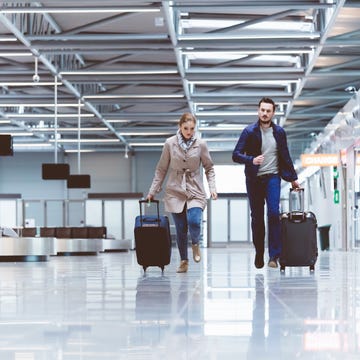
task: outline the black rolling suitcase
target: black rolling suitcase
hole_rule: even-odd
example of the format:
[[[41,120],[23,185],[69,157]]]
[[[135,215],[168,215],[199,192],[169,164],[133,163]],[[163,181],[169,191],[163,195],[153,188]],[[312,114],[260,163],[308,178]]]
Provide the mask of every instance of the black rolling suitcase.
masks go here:
[[[280,270],[283,272],[286,266],[309,266],[310,271],[314,271],[318,255],[317,240],[317,220],[315,214],[309,211],[304,211],[304,189],[295,190],[291,189],[290,191],[289,204],[289,212],[281,214],[281,233],[282,249],[279,261],[280,265]],[[294,210],[293,197],[298,198],[298,210]]]
[[[164,267],[170,263],[171,253],[171,242],[169,220],[167,216],[160,216],[159,207],[159,200],[152,200],[150,203],[155,203],[157,208],[157,215],[143,215],[142,210],[142,204],[150,202],[146,200],[139,200],[140,211],[140,215],[136,217],[134,230],[136,257],[139,265],[143,266],[144,272],[148,266],[157,266],[164,270]]]

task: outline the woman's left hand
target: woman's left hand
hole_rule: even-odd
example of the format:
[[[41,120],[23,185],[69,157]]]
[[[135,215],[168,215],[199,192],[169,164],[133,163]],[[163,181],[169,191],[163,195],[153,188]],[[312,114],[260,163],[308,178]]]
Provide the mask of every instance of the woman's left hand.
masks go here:
[[[212,192],[214,193],[211,193],[211,197],[213,200],[217,200],[218,196],[216,192]]]

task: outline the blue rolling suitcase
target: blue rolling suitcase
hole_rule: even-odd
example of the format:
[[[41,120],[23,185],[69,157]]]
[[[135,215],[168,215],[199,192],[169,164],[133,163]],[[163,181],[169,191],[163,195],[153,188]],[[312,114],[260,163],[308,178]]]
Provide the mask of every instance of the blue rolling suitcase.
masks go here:
[[[149,203],[149,201],[145,200],[139,200],[140,211],[140,215],[135,218],[134,236],[135,238],[135,250],[138,264],[142,266],[145,272],[148,266],[157,266],[164,270],[164,267],[170,263],[171,255],[171,242],[169,220],[167,216],[160,216],[159,209],[159,200],[152,200],[150,203],[155,203],[157,208],[157,215],[143,215],[142,210],[142,204]]]
[[[286,266],[309,266],[310,271],[314,271],[318,255],[317,240],[317,220],[315,214],[309,211],[304,211],[304,189],[300,189],[295,192],[292,188],[290,191],[289,204],[289,212],[281,214],[281,233],[282,249],[279,261],[280,265],[280,270],[284,272]],[[298,210],[294,210],[292,195],[298,198]]]

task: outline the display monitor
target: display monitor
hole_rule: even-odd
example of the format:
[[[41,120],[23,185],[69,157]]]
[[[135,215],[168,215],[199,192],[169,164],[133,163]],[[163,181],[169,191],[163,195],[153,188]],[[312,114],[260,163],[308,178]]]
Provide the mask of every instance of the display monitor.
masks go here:
[[[90,188],[90,175],[70,175],[67,179],[67,188]]]
[[[0,135],[0,156],[12,156],[13,154],[13,147],[12,136],[7,134],[4,134]]]
[[[42,179],[47,180],[65,180],[69,177],[70,171],[70,169],[69,164],[61,163],[43,163],[42,166]]]

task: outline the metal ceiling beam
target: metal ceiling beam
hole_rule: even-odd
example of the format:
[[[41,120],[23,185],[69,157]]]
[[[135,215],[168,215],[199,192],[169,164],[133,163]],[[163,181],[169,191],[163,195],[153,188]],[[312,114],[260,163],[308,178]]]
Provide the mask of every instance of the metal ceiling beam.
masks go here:
[[[45,57],[35,48],[32,45],[28,40],[16,27],[7,17],[0,13],[0,22],[10,30],[16,37],[20,41],[26,46],[27,46],[32,53],[42,61],[44,65],[48,68],[52,75],[58,77],[75,97],[75,99],[81,99],[81,94],[77,90],[71,83],[67,81],[62,78],[58,71],[49,60]],[[127,140],[117,134],[111,124],[108,123],[91,103],[83,101],[87,108],[95,114],[114,134],[125,144],[127,144]]]
[[[177,66],[181,79],[184,93],[187,100],[189,111],[194,112],[193,105],[191,99],[191,91],[185,75],[186,70],[185,68],[186,64],[184,64],[184,60],[181,53],[177,47],[177,36],[176,29],[177,27],[175,22],[177,22],[176,14],[172,10],[169,5],[168,1],[162,1],[162,6],[164,13],[166,21],[168,31],[175,55]]]
[[[333,6],[333,4],[320,3],[316,0],[304,1],[283,1],[277,0],[259,1],[253,2],[255,1],[224,1],[219,4],[219,1],[215,1],[215,4],[212,4],[212,1],[201,0],[196,1],[199,3],[204,2],[204,6],[203,4],[194,5],[192,1],[191,0],[187,1],[175,1],[173,7],[178,10],[186,12],[197,11],[201,10],[203,12],[213,12],[215,8],[221,9],[222,12],[231,12],[243,10],[248,9],[253,10],[255,13],[257,9],[280,9],[287,8],[291,7],[293,9],[306,10],[310,8],[319,9],[325,9],[329,8]]]
[[[65,14],[59,13],[53,18],[51,13],[13,14],[14,25],[25,36],[28,43],[12,42],[6,31],[0,37],[0,72],[2,81],[31,81],[33,73],[33,58],[4,55],[10,51],[33,53],[37,51],[53,65],[54,69],[70,70],[61,74],[64,86],[59,87],[59,102],[77,101],[79,94],[123,95],[123,98],[84,99],[118,132],[142,128],[175,128],[182,111],[195,108],[198,118],[214,127],[222,123],[247,124],[255,119],[258,99],[265,95],[273,97],[288,117],[285,127],[289,129],[292,142],[291,150],[295,157],[310,143],[307,134],[318,131],[329,122],[351,96],[343,90],[349,86],[360,87],[359,29],[356,13],[360,3],[352,1],[333,2],[286,0],[233,1],[205,0],[175,0],[171,1],[152,1],[151,5],[161,11],[147,15],[131,13],[93,13],[90,17],[82,16],[78,24]],[[34,108],[35,103],[53,102],[53,88],[43,86],[19,87],[3,86],[0,103],[11,105],[0,109],[7,113],[17,112],[23,104],[26,110],[41,114],[52,112],[51,106]],[[309,39],[300,31],[256,31],[249,26],[276,20],[278,24],[288,20],[296,25],[312,23],[319,39]],[[123,69],[176,69],[174,74],[93,75],[90,70]],[[103,8],[97,0],[88,0],[84,6],[79,0],[63,0],[60,7],[67,8],[76,7],[80,12],[90,8]],[[186,94],[182,99],[135,99],[134,95],[149,94]],[[47,66],[39,66],[40,78],[52,81],[54,76]],[[193,21],[207,21],[213,26],[182,28],[182,22],[187,21],[190,27]],[[229,149],[229,142],[223,143],[210,141],[211,150]],[[95,117],[85,122],[89,126],[101,126],[103,121]],[[74,126],[75,119],[58,120],[62,126]],[[166,17],[160,27],[154,26],[155,16]],[[267,60],[264,56],[278,55],[269,66],[264,66]],[[150,5],[144,0],[132,0],[131,5]],[[244,109],[254,111],[254,115],[238,115]],[[73,74],[70,69],[88,71],[80,75]],[[40,2],[31,2],[30,7],[43,7]],[[335,12],[339,3],[348,10]],[[13,95],[21,96],[22,104],[12,99]],[[103,146],[107,151],[123,144]],[[232,21],[230,26],[222,25],[221,20]],[[300,39],[285,39],[295,33]],[[213,131],[210,139],[214,141],[218,133]],[[119,5],[115,0],[110,0],[105,3]],[[74,149],[73,145],[64,144],[64,148]],[[157,137],[160,143],[167,135]],[[99,131],[96,136],[100,138],[105,135]],[[83,110],[93,113],[87,105]],[[158,151],[160,147],[146,147]],[[348,12],[351,5],[355,10]],[[99,152],[103,147],[96,145]],[[279,56],[290,57],[281,60]],[[70,108],[60,110],[71,112]],[[27,120],[22,124],[32,124]],[[342,19],[344,13],[347,21]]]
[[[308,76],[312,75],[313,70],[315,66],[317,60],[321,53],[323,47],[328,37],[338,15],[346,0],[339,0],[335,6],[336,6],[327,23],[325,24],[321,24],[323,33],[321,37],[320,42],[315,48],[314,54],[310,59],[309,63],[308,63],[305,75],[297,86],[294,95],[294,100],[299,97],[305,85]],[[293,103],[291,102],[288,107],[286,117],[289,115],[293,107]]]

